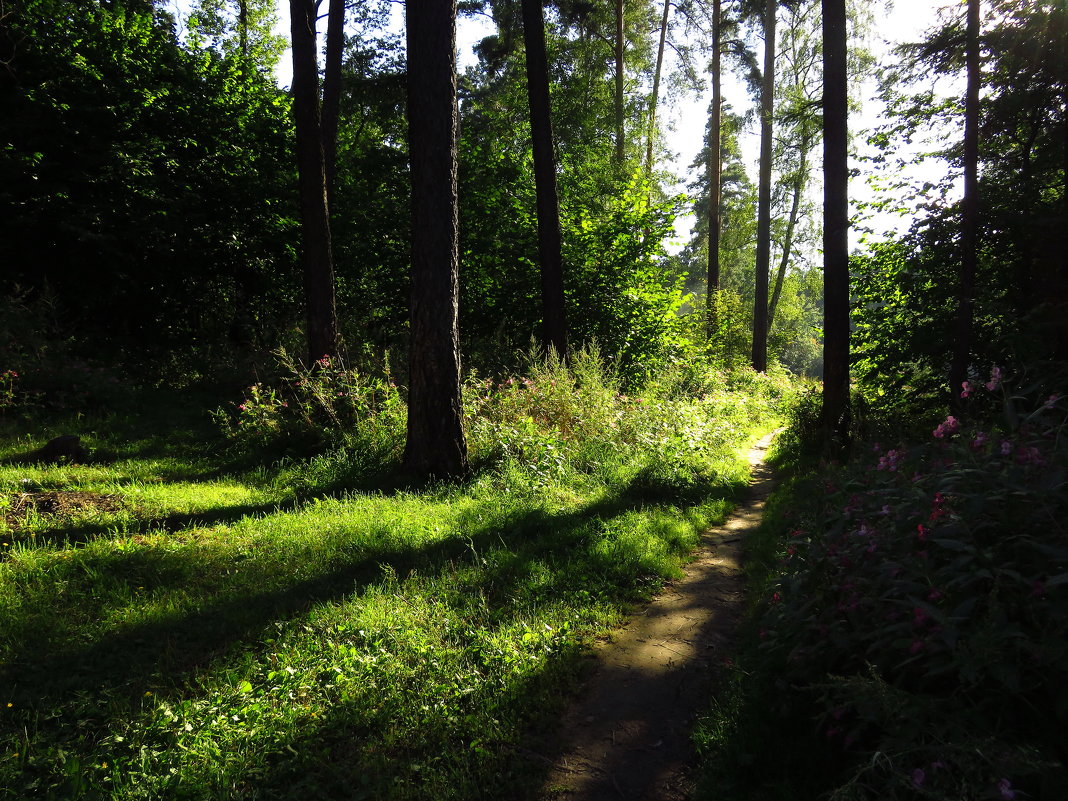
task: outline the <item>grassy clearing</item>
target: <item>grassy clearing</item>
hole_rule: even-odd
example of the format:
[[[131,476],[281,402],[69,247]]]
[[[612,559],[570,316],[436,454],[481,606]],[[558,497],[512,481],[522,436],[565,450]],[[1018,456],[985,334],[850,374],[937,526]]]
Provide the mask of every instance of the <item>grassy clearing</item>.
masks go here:
[[[773,425],[781,383],[711,376],[693,398],[663,384],[628,399],[609,380],[576,382],[557,367],[554,374],[472,391],[471,441],[484,468],[464,485],[365,489],[368,474],[350,454],[360,440],[340,441],[317,457],[235,472],[196,427],[171,427],[165,437],[131,435],[130,420],[67,421],[55,431],[86,434],[87,444],[111,455],[109,464],[0,467],[0,497],[73,490],[121,498],[121,508],[23,516],[0,530],[0,798],[300,798],[444,799],[522,797],[537,785],[542,767],[523,756],[521,744],[533,727],[549,725],[587,663],[588,644],[680,567],[701,529],[723,518],[747,472],[740,454],[750,439]],[[30,449],[24,430],[8,427],[0,458]],[[561,386],[559,393],[532,391],[542,380]]]

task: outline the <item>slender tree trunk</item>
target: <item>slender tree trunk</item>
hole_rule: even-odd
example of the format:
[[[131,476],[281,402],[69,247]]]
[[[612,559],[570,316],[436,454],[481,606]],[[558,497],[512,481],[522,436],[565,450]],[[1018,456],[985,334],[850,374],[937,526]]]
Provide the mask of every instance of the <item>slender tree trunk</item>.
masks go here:
[[[788,219],[784,239],[783,248],[768,312],[768,326],[769,332],[773,326],[776,310],[779,302],[790,257],[792,253],[793,238],[799,211],[801,197],[805,187],[808,169],[807,157],[809,145],[807,139],[803,138],[800,144],[800,158],[799,169],[792,188],[791,208]]]
[[[624,47],[625,43],[624,12],[625,0],[616,0],[615,72],[615,103],[616,145],[615,156],[617,164],[621,165],[624,159]]]
[[[458,326],[458,265],[456,51],[455,46],[456,0],[422,0],[406,4],[408,112],[412,191],[412,242],[410,379],[404,468],[416,475],[443,478],[461,476],[467,471],[467,452],[461,417],[460,366]]]
[[[767,370],[768,291],[771,243],[771,188],[776,41],[776,20],[777,0],[767,0],[764,16],[765,51],[761,98],[761,136],[758,199],[758,212],[753,329],[752,364],[755,370],[762,372]]]
[[[848,215],[848,105],[846,0],[822,0],[823,19],[824,81],[823,113],[824,129],[824,372],[822,427],[827,442],[843,448],[848,444],[849,426],[849,314]]]
[[[978,245],[978,128],[980,75],[979,70],[979,36],[980,0],[968,0],[967,13],[967,81],[965,101],[964,166],[964,195],[962,201],[962,225],[961,262],[958,290],[958,303],[950,375],[950,407],[960,411],[962,384],[967,378],[967,369],[972,349],[975,283]]]
[[[238,9],[238,17],[239,45],[241,54],[243,58],[248,58],[248,45],[249,41],[248,32],[248,0],[239,0]]]
[[[722,17],[721,0],[713,0],[713,44],[711,77],[712,83],[712,104],[709,147],[709,189],[708,228],[709,232],[706,295],[707,335],[710,339],[718,326],[716,309],[718,292],[720,288],[720,263],[722,168],[721,142],[722,136]]]
[[[333,206],[336,170],[337,137],[341,91],[341,78],[344,44],[345,0],[330,0],[328,15],[323,86],[322,123],[322,134],[328,197],[332,210]]]
[[[656,130],[656,115],[664,54],[665,50],[671,4],[671,0],[665,0],[661,22],[658,48],[650,103],[649,124],[646,153],[646,175],[651,187],[653,168],[653,149]]]
[[[538,239],[543,311],[543,347],[547,354],[553,351],[561,358],[567,358],[566,318],[565,314],[561,235],[551,117],[545,36],[541,0],[522,0],[522,6],[527,68],[527,83],[531,125],[537,204]]]
[[[1068,360],[1068,84],[1063,89],[1063,118],[1062,122],[1063,172],[1062,200],[1064,215],[1064,219],[1060,227],[1060,237],[1061,241],[1060,254],[1059,299],[1061,303],[1062,312],[1057,336],[1056,355],[1061,360]]]
[[[290,0],[293,68],[292,88],[295,123],[301,217],[302,259],[307,317],[307,332],[309,364],[325,356],[331,356],[337,353],[337,330],[334,281],[324,158],[322,146],[315,25],[315,0]]]

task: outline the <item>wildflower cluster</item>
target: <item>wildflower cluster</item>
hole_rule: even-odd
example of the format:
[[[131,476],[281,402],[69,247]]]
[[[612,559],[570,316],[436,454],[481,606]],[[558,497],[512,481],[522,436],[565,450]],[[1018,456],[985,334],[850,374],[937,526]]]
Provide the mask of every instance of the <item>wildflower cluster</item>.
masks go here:
[[[971,797],[1015,798],[1020,786],[1032,792],[1062,734],[1052,709],[1068,709],[1068,646],[1062,628],[1068,612],[1068,506],[1063,484],[1068,462],[1064,412],[1057,397],[1032,401],[1029,415],[1017,403],[1014,429],[970,429],[952,415],[933,430],[929,442],[887,450],[877,445],[869,457],[821,478],[822,490],[803,493],[783,549],[781,577],[770,589],[760,621],[762,651],[771,671],[793,689],[793,703],[816,704],[827,742],[858,758],[854,787],[880,787],[879,798],[908,797],[954,798]],[[995,369],[986,388],[1003,387],[1002,371]]]
[[[229,438],[242,447],[280,447],[285,449],[314,450],[332,442],[355,440],[376,451],[392,452],[399,446],[405,412],[396,386],[386,370],[380,377],[373,377],[346,366],[340,358],[324,356],[307,369],[283,351],[278,351],[282,377],[274,382],[258,382],[248,387],[241,401],[215,413],[216,420]]]

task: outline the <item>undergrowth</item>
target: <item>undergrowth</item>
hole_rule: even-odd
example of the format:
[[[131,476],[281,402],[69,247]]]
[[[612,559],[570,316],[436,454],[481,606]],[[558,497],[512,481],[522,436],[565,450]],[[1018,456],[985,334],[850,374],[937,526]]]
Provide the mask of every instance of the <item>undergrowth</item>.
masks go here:
[[[793,469],[770,503],[762,531],[748,549],[755,604],[747,637],[728,679],[729,689],[700,730],[710,796],[743,799],[1062,799],[1068,792],[1064,731],[1068,713],[1068,646],[1063,625],[1068,612],[1068,498],[1065,487],[1068,458],[1064,401],[1058,395],[1035,397],[1031,389],[1010,393],[996,370],[987,382],[966,385],[969,424],[951,415],[930,426],[922,442],[868,443],[845,464],[800,462],[791,454],[780,455]]]
[[[0,528],[0,798],[223,799],[314,798],[433,799],[520,798],[535,791],[544,766],[521,747],[531,730],[549,725],[587,664],[590,642],[680,568],[701,530],[723,518],[747,474],[742,452],[750,439],[770,427],[789,387],[784,379],[685,371],[627,397],[591,353],[570,370],[552,364],[510,381],[471,379],[465,413],[479,471],[463,485],[406,486],[390,479],[401,415],[372,404],[345,407],[376,418],[362,427],[339,415],[339,429],[321,434],[311,456],[259,434],[220,448],[183,435],[166,408],[156,409],[171,428],[167,436],[135,439],[121,420],[66,420],[55,430],[78,434],[100,458],[91,464],[50,466],[19,463],[32,443],[10,424],[0,455],[0,498],[24,504]],[[31,503],[76,492],[89,504],[94,494],[116,500],[83,511],[33,512]],[[266,463],[272,442],[286,458]]]

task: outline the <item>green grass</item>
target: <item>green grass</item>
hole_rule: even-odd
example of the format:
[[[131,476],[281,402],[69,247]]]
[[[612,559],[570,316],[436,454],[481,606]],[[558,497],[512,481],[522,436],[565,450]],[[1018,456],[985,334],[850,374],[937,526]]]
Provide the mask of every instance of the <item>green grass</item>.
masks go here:
[[[52,433],[78,433],[111,461],[78,467],[0,466],[0,498],[26,492],[77,490],[121,497],[118,510],[28,518],[0,533],[0,798],[217,799],[291,798],[456,799],[523,797],[537,788],[544,767],[526,757],[521,743],[535,730],[552,724],[588,663],[590,643],[681,567],[702,529],[724,518],[747,473],[740,453],[751,438],[773,425],[768,407],[738,402],[721,422],[715,452],[701,454],[700,480],[635,452],[602,448],[600,460],[557,459],[550,469],[507,456],[462,485],[356,490],[342,448],[309,460],[235,472],[195,417],[176,421],[162,409],[150,421],[170,420],[163,436],[130,419],[67,421],[29,443],[24,430],[9,424],[0,443],[0,459],[29,450]]]

